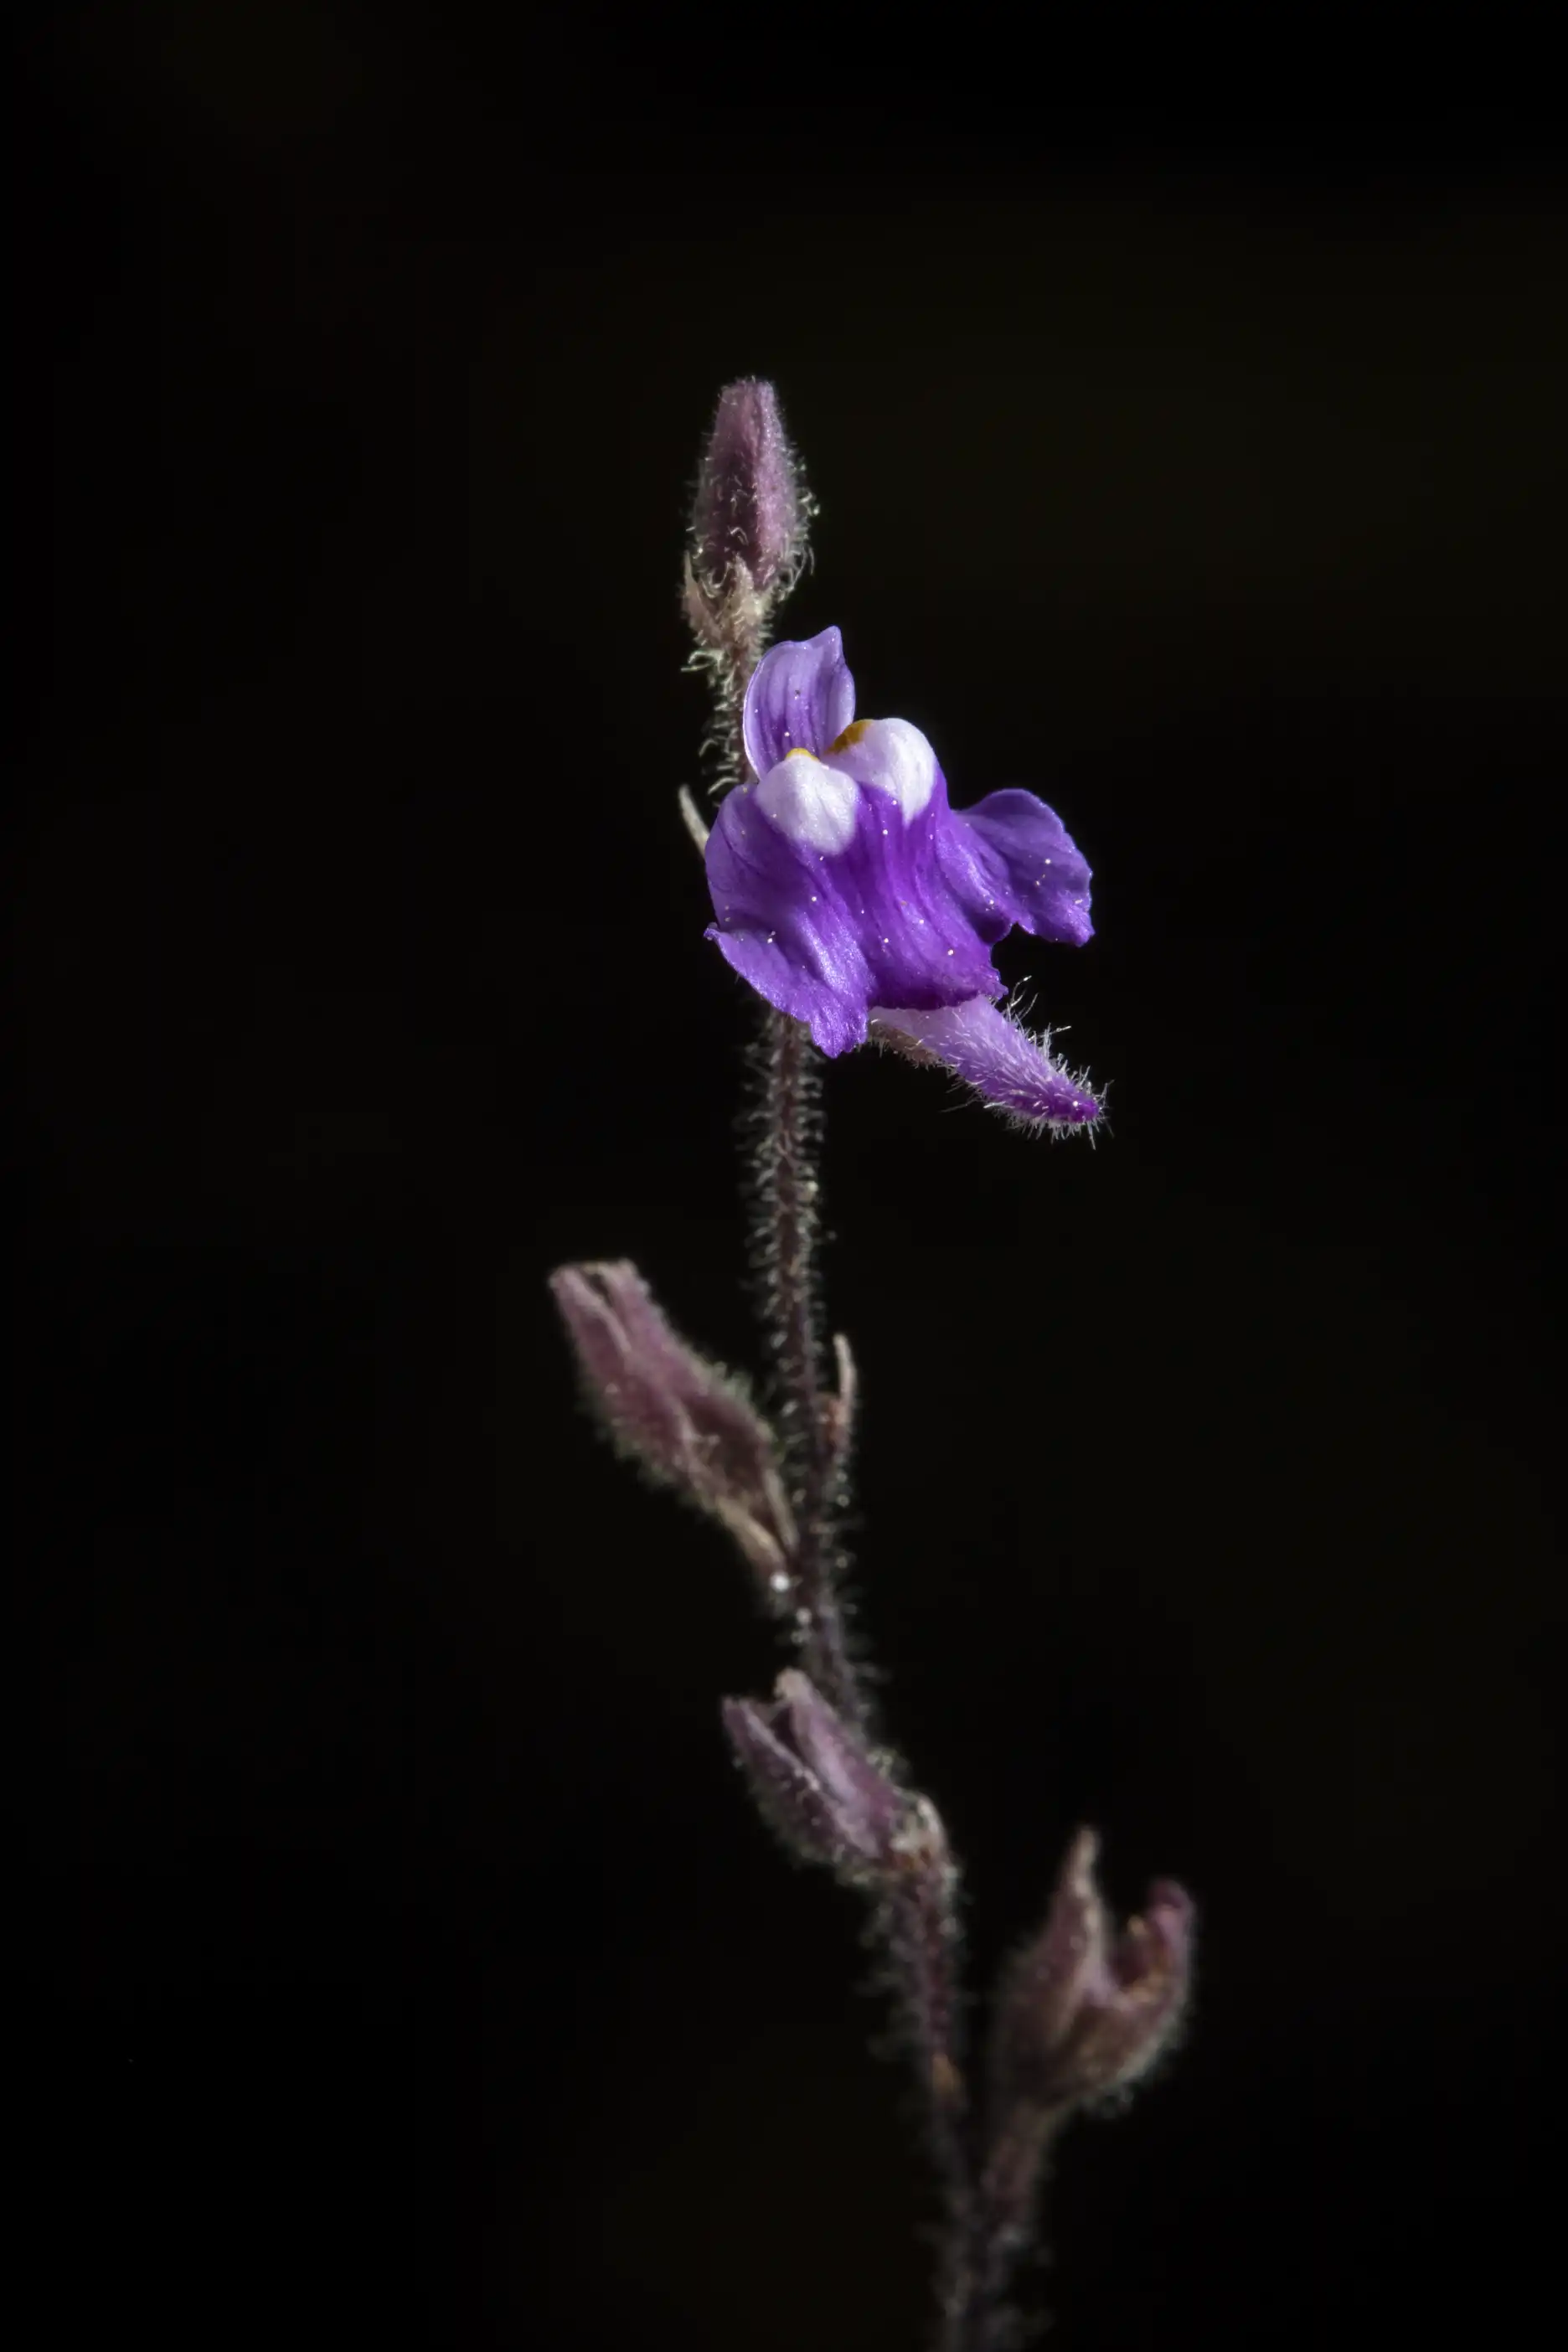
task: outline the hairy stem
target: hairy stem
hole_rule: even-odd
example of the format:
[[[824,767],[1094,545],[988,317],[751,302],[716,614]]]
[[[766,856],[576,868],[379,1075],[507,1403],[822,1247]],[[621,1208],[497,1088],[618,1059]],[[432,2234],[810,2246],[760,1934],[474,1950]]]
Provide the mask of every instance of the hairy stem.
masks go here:
[[[1010,2297],[1016,2266],[1036,2237],[1039,2182],[1051,2134],[1047,2116],[1026,2114],[1016,2116],[1009,2129],[996,2133],[971,2210],[971,2225],[963,2267],[964,2293],[942,2345],[942,2352],[1007,2352],[1017,2341],[1018,2319]]]
[[[761,1059],[756,1213],[766,1298],[766,1330],[781,1405],[780,1416],[796,1534],[793,1568],[795,1622],[805,1671],[830,1704],[858,1729],[865,1729],[867,1705],[848,1647],[837,1581],[841,1564],[836,1522],[842,1501],[842,1474],[824,1374],[818,1272],[820,1090],[815,1049],[802,1025],[771,1008],[765,1017]]]
[[[821,1110],[816,1053],[802,1025],[771,1011],[764,1030],[756,1195],[758,1238],[766,1288],[767,1323],[796,1532],[793,1563],[795,1630],[805,1670],[834,1708],[859,1731],[867,1728],[869,1706],[847,1638],[839,1589],[842,1559],[837,1524],[844,1498],[832,1395],[825,1385],[817,1260]],[[904,1879],[878,1916],[877,1927],[912,2043],[944,2213],[939,2285],[944,2352],[968,2347],[971,2296],[973,2200],[968,2100],[963,2067],[955,1879],[938,1823],[928,1839],[912,1835]]]
[[[937,2280],[940,2352],[967,2352],[974,2271],[973,2253],[974,2199],[968,2091],[962,2064],[963,2046],[954,1873],[948,1864],[918,1872],[891,1903],[880,1925],[905,1998],[921,2068],[931,2155],[943,2208]]]

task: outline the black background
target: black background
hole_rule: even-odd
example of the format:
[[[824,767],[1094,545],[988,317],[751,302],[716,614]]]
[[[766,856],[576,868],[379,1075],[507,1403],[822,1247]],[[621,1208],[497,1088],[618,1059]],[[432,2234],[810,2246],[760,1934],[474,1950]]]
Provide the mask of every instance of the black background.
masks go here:
[[[60,11],[30,60],[21,476],[47,509],[18,651],[25,735],[7,863],[17,1173],[11,1647],[24,1676],[8,1853],[10,2065],[25,2185],[11,2223],[49,2293],[50,2340],[102,2309],[182,2343],[900,2347],[921,2341],[924,2208],[850,1900],[788,1868],[748,1815],[717,1737],[717,1694],[767,1686],[771,1646],[721,1543],[610,1463],[575,1407],[541,1276],[567,1256],[634,1255],[683,1325],[733,1361],[751,1351],[732,1119],[751,1009],[702,937],[701,878],[674,812],[704,721],[673,594],[692,462],[720,382],[774,375],[823,509],[790,632],[842,625],[865,709],[925,727],[962,801],[1019,781],[1052,800],[1096,867],[1097,940],[1081,954],[1013,941],[1001,960],[1112,1095],[1100,1148],[1033,1149],[909,1067],[858,1056],[829,1075],[830,1314],[854,1336],[866,1385],[859,1593],[891,1720],[968,1858],[977,1983],[1035,1916],[1074,1823],[1100,1825],[1119,1903],[1171,1872],[1203,1906],[1201,1997],[1182,2055],[1122,2121],[1079,2129],[1055,2195],[1048,2303],[1066,2345],[1489,2341],[1547,2280],[1531,2200],[1563,2057],[1554,1328],[1545,1286],[1562,1141],[1550,994],[1560,954],[1567,180],[1543,141],[1496,118],[1269,129],[1016,108],[924,78],[794,81],[720,38],[695,62],[596,12],[484,37],[365,11]]]

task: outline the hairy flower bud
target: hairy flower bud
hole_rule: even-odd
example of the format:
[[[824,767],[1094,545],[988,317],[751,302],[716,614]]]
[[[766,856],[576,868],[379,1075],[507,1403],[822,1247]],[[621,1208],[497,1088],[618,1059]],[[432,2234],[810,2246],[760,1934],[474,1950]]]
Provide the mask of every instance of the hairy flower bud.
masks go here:
[[[773,1703],[731,1698],[721,1703],[725,1728],[761,1810],[786,1843],[805,1858],[828,1865],[845,1879],[858,1882],[897,1872],[912,1832],[929,1837],[922,1813],[875,1759],[862,1738],[826,1704],[805,1675],[792,1668],[779,1675]]]
[[[692,567],[705,588],[718,589],[742,565],[753,589],[764,593],[793,572],[803,542],[805,508],[797,462],[785,434],[773,385],[764,380],[741,379],[723,387],[700,465],[691,521]]]
[[[654,1476],[677,1489],[729,1530],[777,1608],[787,1604],[794,1586],[789,1564],[795,1536],[783,1485],[778,1442],[735,1381],[700,1356],[674,1330],[629,1261],[564,1265],[551,1276],[551,1287],[583,1377],[584,1391],[613,1438]]]
[[[993,2081],[999,2107],[1020,2106],[1052,2120],[1129,2087],[1168,2045],[1181,2020],[1190,1984],[1194,1906],[1184,1892],[1170,1881],[1154,1882],[1143,1913],[1118,1933],[1094,1878],[1099,1840],[1088,1829],[1079,1831],[1068,1850],[1044,1927],[1016,1960],[1005,1980],[997,2014]]]

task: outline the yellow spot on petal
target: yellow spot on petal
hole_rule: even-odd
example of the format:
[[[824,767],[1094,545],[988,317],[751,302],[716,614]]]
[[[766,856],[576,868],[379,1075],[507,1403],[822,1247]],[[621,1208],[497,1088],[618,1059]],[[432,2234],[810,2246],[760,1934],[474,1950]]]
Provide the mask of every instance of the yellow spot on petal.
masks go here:
[[[863,737],[871,722],[862,719],[851,722],[834,741],[830,747],[832,752],[841,752],[858,743]]]

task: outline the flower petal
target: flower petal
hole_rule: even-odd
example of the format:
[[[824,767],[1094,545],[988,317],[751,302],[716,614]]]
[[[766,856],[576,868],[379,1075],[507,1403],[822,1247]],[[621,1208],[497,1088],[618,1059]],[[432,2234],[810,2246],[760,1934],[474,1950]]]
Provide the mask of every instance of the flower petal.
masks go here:
[[[931,800],[939,772],[934,752],[924,734],[910,722],[896,719],[862,721],[845,730],[854,739],[843,748],[824,754],[826,765],[894,797],[906,821],[918,816]]]
[[[811,640],[780,642],[760,662],[747,687],[742,716],[745,751],[756,777],[763,777],[795,750],[824,754],[854,719],[855,695],[853,678],[844,659],[840,630],[832,625]]]
[[[1037,936],[1069,944],[1084,944],[1092,934],[1089,908],[1090,870],[1054,812],[1031,793],[1016,788],[994,793],[969,810],[954,813],[940,841],[940,852],[950,887],[969,910],[976,930],[988,942],[995,942],[1015,924]]]
[[[830,766],[797,753],[767,774],[759,785],[736,787],[721,803],[704,854],[717,921],[709,931],[733,969],[778,1009],[809,1024],[818,1047],[834,1056],[865,1041],[868,1009],[875,1003],[929,1009],[1004,992],[978,929],[946,878],[939,843],[953,821],[941,772],[933,764],[930,796],[911,819],[905,816],[896,789],[852,784],[837,757]],[[854,829],[845,829],[853,790]]]
[[[848,846],[857,830],[859,792],[853,780],[804,751],[785,759],[767,772],[755,790],[755,805],[772,824],[802,850],[836,855]]]
[[[1050,1055],[1048,1033],[1038,1041],[987,997],[927,1011],[875,1006],[868,1020],[871,1040],[892,1047],[917,1061],[937,1061],[981,1096],[986,1103],[1027,1128],[1058,1129],[1089,1125],[1101,1115],[1101,1106],[1089,1089]]]

